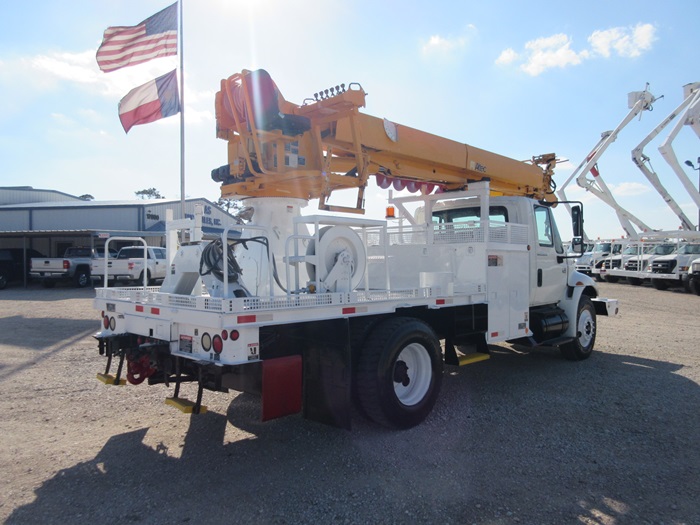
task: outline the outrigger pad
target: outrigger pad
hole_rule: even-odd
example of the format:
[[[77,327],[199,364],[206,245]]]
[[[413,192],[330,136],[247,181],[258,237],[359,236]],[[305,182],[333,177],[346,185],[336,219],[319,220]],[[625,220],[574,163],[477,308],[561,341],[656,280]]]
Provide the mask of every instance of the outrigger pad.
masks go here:
[[[196,403],[184,398],[169,397],[165,399],[165,404],[172,406],[176,408],[182,412],[188,414],[193,414]],[[199,414],[203,414],[207,412],[207,408],[204,404],[200,406]]]
[[[116,378],[112,374],[98,373],[96,377],[100,381],[107,385],[118,386],[122,386],[126,385],[126,379],[121,379],[117,382]]]

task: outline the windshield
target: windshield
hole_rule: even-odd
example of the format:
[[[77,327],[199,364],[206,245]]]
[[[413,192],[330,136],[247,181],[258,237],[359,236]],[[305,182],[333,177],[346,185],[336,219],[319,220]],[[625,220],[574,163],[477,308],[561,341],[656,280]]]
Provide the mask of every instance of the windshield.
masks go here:
[[[640,247],[636,246],[629,246],[623,251],[623,255],[634,255],[639,253],[640,251]]]
[[[600,244],[596,244],[593,250],[594,253],[597,253],[610,252],[611,243],[598,243]]]
[[[683,246],[679,249],[677,253],[680,254],[700,254],[700,244],[689,244],[684,246]]]
[[[654,249],[653,253],[656,255],[666,255],[670,254],[674,252],[676,248],[676,245],[672,245],[670,244],[668,245],[657,245]]]

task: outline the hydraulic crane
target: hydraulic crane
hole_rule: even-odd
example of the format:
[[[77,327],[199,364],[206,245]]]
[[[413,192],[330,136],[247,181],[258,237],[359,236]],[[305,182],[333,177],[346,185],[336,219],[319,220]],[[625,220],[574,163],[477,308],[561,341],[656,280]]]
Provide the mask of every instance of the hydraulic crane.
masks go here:
[[[216,100],[217,136],[228,141],[228,164],[212,171],[212,179],[222,183],[222,197],[296,197],[304,199],[319,199],[319,209],[363,213],[363,198],[369,175],[376,175],[379,186],[411,189],[429,193],[437,188],[446,191],[467,189],[469,182],[489,180],[492,194],[526,196],[548,201],[556,200],[552,190],[552,173],[556,162],[553,154],[537,156],[527,163],[358,112],[365,104],[366,94],[359,84],[340,85],[315,94],[300,106],[286,101],[265,70],[245,71],[222,81]],[[358,192],[356,206],[352,208],[327,205],[332,191],[355,188]]]

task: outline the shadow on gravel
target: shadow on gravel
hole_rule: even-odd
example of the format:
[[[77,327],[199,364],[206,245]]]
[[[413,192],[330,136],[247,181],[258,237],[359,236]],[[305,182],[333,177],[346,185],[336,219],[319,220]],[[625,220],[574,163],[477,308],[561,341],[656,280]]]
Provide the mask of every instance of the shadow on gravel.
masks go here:
[[[65,285],[61,283],[52,288],[46,288],[37,284],[30,284],[27,288],[21,287],[9,287],[0,291],[0,303],[4,301],[58,301],[72,299],[79,299],[84,298],[91,299],[95,297],[95,289],[90,287],[78,288],[69,285]]]
[[[599,353],[585,363],[569,363],[548,352],[521,354],[494,347],[491,361],[462,369],[447,367],[441,397],[430,418],[417,428],[401,432],[388,431],[357,419],[351,433],[292,417],[263,424],[258,422],[258,401],[250,396],[236,396],[226,415],[211,413],[193,417],[180,450],[173,451],[163,444],[152,447],[143,443],[149,427],[119,434],[109,439],[94,459],[60,471],[37,489],[35,502],[14,510],[7,523],[66,523],[89,522],[120,523],[400,523],[555,524],[700,523],[697,496],[700,491],[699,421],[700,391],[697,384],[677,374],[679,365],[624,356]],[[227,443],[227,428],[233,424],[251,436]]]

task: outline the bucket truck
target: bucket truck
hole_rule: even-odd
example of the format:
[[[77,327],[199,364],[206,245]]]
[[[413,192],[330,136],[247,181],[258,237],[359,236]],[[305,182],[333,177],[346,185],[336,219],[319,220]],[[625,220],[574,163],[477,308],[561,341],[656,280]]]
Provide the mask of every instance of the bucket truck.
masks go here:
[[[173,385],[174,391],[166,402],[186,412],[201,413],[203,391],[242,391],[260,394],[263,420],[301,412],[305,418],[349,429],[352,404],[373,421],[394,428],[410,428],[428,417],[439,396],[444,365],[459,366],[487,360],[491,343],[557,347],[565,358],[579,362],[591,356],[598,333],[597,315],[616,315],[617,300],[600,298],[594,281],[574,270],[571,256],[566,254],[553,214],[552,176],[556,156],[548,153],[523,162],[362,113],[366,95],[360,84],[339,85],[316,93],[300,105],[286,101],[266,70],[243,71],[223,80],[215,99],[217,136],[228,143],[228,163],[212,172],[223,197],[245,200],[247,218],[227,227],[220,238],[203,240],[199,218],[168,221],[169,271],[161,287],[97,288],[94,304],[101,316],[101,329],[95,336],[107,363],[98,378],[108,385],[141,383]],[[380,186],[411,189],[415,194],[389,199],[397,219],[373,220],[361,217],[368,177],[375,176]],[[343,190],[358,192],[354,206],[335,206],[329,203],[332,193]],[[582,207],[572,206],[574,246],[582,246]],[[312,199],[334,214],[301,215],[300,210]],[[197,400],[186,399],[179,387],[188,381],[197,385]],[[178,245],[178,229],[188,230],[187,241]],[[407,210],[419,200],[422,205],[411,213]]]

